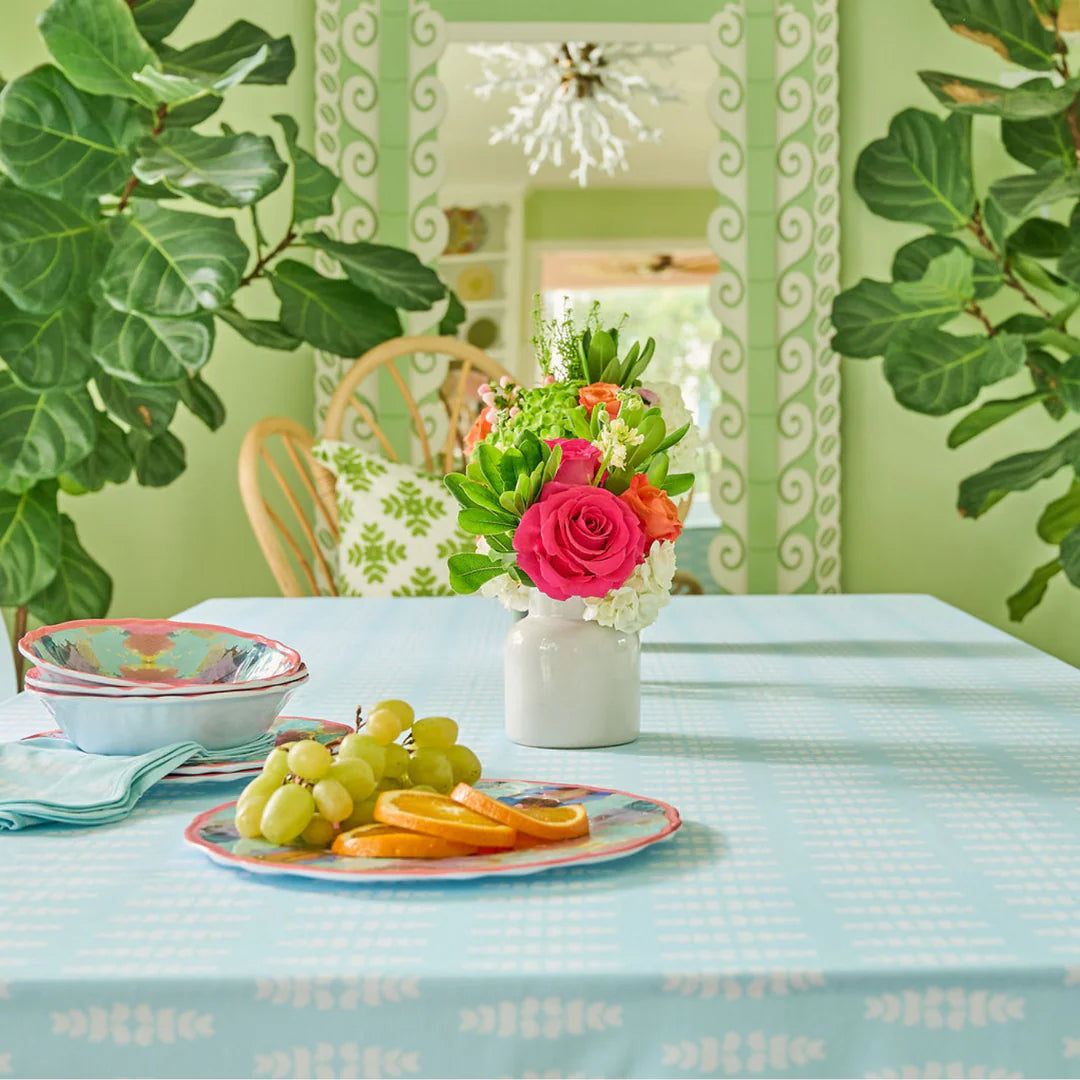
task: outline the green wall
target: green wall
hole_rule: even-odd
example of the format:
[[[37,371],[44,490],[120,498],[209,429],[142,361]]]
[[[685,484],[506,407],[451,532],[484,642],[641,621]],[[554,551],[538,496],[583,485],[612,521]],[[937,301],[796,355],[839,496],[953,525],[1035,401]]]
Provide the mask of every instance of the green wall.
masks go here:
[[[188,469],[177,482],[162,490],[139,487],[134,481],[78,498],[63,498],[63,508],[75,518],[84,545],[113,575],[115,586],[112,613],[145,616],[170,614],[213,595],[274,595],[278,591],[253,537],[239,500],[235,469],[239,445],[249,425],[266,415],[283,414],[310,424],[313,405],[311,352],[306,347],[291,353],[258,350],[219,323],[215,353],[203,374],[224,400],[228,413],[225,425],[213,434],[182,408],[173,429],[187,447]],[[276,34],[292,34],[299,62],[287,87],[238,87],[217,117],[243,130],[277,134],[269,115],[287,110],[298,118],[303,142],[311,147],[313,104],[313,6],[309,0],[231,0],[226,4],[199,0],[176,35],[178,44],[211,36],[242,16]],[[48,58],[34,24],[48,0],[1,0],[0,73],[9,80]],[[259,207],[265,228],[275,237],[283,227],[289,193],[280,191]],[[273,296],[265,284],[256,282],[239,302],[248,314],[266,314]]]
[[[961,520],[955,509],[957,483],[964,477],[1011,453],[1046,445],[1067,432],[1038,409],[1028,410],[955,450],[946,449],[945,438],[956,416],[935,419],[911,413],[896,405],[878,361],[845,360],[842,369],[843,587],[848,592],[928,592],[1076,664],[1080,664],[1080,593],[1059,578],[1053,582],[1043,603],[1022,624],[1009,624],[1004,598],[1025,582],[1032,568],[1053,558],[1053,550],[1036,538],[1033,525],[1041,507],[1068,485],[1063,474],[1029,492],[1011,495],[979,521]],[[901,3],[840,0],[841,252],[842,282],[846,286],[865,276],[888,280],[892,254],[900,244],[924,231],[875,218],[854,193],[851,180],[859,149],[886,133],[889,118],[910,104],[933,111],[940,109],[915,75],[918,69],[944,70],[995,81],[1004,64],[994,53],[949,31],[928,0],[905,0]],[[975,118],[975,161],[980,193],[990,180],[1022,169],[1000,150],[996,120]],[[1007,383],[993,389],[993,396],[1010,396]],[[1015,310],[1007,297],[998,314]],[[1031,388],[1019,377],[1016,393]]]
[[[581,239],[667,238],[700,237],[704,243],[706,223],[716,204],[716,192],[706,188],[575,188],[538,189],[526,196],[524,213],[526,241],[549,241]]]

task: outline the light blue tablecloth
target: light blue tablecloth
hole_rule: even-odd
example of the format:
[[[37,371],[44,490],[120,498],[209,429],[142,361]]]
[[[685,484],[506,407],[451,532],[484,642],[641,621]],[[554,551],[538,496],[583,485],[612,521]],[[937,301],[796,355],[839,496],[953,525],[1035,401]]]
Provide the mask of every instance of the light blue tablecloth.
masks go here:
[[[486,600],[215,600],[186,613],[193,619],[255,629],[299,646],[313,674],[289,711],[348,721],[356,704],[391,694],[457,718],[491,774],[609,785],[674,802],[688,823],[671,843],[602,868],[480,884],[367,888],[257,877],[213,865],[179,838],[191,816],[236,791],[212,785],[152,791],[126,822],[94,829],[42,828],[0,836],[0,1072],[23,1076],[848,1076],[1080,1076],[1080,673],[937,602],[921,597],[702,598],[677,599],[645,638],[642,679],[644,736],[632,747],[572,753],[518,749],[500,734],[502,611]],[[11,738],[48,725],[34,701],[20,699],[0,710],[0,737]]]

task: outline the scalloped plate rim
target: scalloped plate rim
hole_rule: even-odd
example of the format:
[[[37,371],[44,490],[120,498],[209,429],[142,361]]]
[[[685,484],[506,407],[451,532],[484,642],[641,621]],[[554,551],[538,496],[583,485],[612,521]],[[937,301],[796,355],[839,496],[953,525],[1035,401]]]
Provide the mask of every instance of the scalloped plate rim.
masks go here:
[[[489,866],[485,869],[441,871],[434,865],[408,870],[390,868],[352,873],[342,870],[318,869],[296,864],[275,864],[229,853],[198,835],[198,831],[211,817],[236,804],[235,799],[198,814],[186,828],[182,837],[186,844],[205,853],[215,864],[265,876],[303,877],[314,880],[337,881],[354,884],[375,884],[398,881],[464,881],[526,875],[577,865],[597,865],[629,856],[644,848],[671,838],[684,823],[675,807],[663,801],[615,789],[581,784],[566,784],[547,781],[491,777],[482,782],[524,784],[532,786],[569,787],[652,803],[664,811],[666,825],[659,833],[626,842],[611,851],[589,855],[576,855],[534,863],[497,868]]]

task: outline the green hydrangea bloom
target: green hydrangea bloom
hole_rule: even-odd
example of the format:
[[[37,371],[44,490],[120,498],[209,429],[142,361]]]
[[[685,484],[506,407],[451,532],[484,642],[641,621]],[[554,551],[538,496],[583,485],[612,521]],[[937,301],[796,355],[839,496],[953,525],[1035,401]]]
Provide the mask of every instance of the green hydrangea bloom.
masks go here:
[[[541,439],[573,438],[573,428],[569,414],[578,404],[579,389],[586,384],[580,380],[520,390],[515,400],[519,412],[512,417],[505,413],[500,413],[492,433],[487,439],[503,450],[514,444],[517,437],[526,430],[531,430]]]

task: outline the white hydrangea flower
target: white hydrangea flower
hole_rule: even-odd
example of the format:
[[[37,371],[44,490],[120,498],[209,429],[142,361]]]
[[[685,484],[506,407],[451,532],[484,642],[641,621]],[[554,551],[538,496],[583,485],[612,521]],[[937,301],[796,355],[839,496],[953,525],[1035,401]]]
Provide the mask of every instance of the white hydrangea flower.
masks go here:
[[[524,612],[528,610],[529,604],[530,588],[515,581],[507,574],[502,574],[483,583],[478,590],[483,597],[498,599],[507,610]],[[486,555],[491,554],[491,547],[484,536],[477,536],[476,541],[476,552]]]
[[[673,383],[660,381],[653,383],[643,383],[643,388],[657,395],[657,402],[668,433],[673,432],[689,422],[690,428],[680,442],[667,450],[669,461],[669,471],[673,473],[696,472],[700,467],[705,443],[699,430],[693,421],[693,416],[685,405],[680,387]]]
[[[674,543],[668,541],[654,541],[643,564],[637,566],[625,583],[619,588],[611,591],[601,598],[586,598],[584,619],[629,633],[640,631],[655,621],[661,608],[669,602],[671,585],[675,569]]]
[[[600,449],[602,457],[611,469],[620,469],[626,466],[628,448],[642,444],[644,435],[629,426],[625,420],[618,417],[602,428],[594,444]]]

